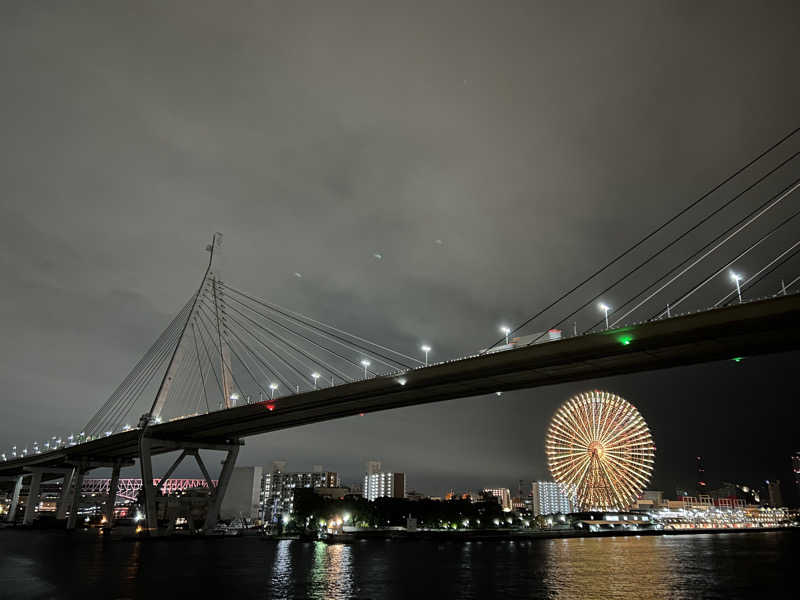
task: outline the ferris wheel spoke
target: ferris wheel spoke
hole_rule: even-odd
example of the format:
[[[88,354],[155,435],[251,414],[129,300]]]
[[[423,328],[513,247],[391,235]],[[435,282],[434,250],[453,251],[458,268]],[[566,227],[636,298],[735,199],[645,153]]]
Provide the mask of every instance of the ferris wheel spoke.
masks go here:
[[[576,439],[581,442],[584,446],[588,446],[591,442],[591,438],[587,433],[585,429],[575,415],[569,413],[564,420],[564,423],[554,421],[550,426],[556,426],[566,434],[568,438]]]

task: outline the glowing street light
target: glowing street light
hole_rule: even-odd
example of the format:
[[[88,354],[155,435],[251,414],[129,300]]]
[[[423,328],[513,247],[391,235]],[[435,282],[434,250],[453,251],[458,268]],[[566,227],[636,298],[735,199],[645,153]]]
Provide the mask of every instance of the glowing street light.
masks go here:
[[[273,382],[269,384],[269,387],[271,391],[271,399],[275,399],[274,398],[275,391],[279,388],[278,384]]]
[[[598,306],[600,309],[604,311],[605,323],[605,328],[608,329],[609,327],[608,315],[610,308],[609,306],[601,302]]]
[[[425,366],[428,366],[428,354],[431,350],[431,347],[428,345],[423,345],[422,344],[421,349],[425,354]]]
[[[364,368],[364,375],[365,379],[367,378],[368,370],[368,368],[371,364],[370,360],[364,359],[362,361],[361,359],[361,364]]]
[[[501,325],[500,330],[505,336],[505,344],[508,345],[509,343],[509,336],[512,330],[507,326],[502,326]]]
[[[317,389],[317,380],[319,379],[320,375],[318,372],[313,372],[311,375],[314,381],[314,389]]]
[[[730,273],[731,278],[735,281],[737,292],[738,298],[740,305],[742,302],[742,297],[741,293],[740,282],[743,278],[742,276],[732,271]]]

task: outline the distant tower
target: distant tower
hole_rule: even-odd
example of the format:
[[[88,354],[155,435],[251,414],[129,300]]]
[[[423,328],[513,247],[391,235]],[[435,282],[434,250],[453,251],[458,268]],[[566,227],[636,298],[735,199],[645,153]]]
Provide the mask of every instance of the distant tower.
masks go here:
[[[698,496],[707,494],[708,487],[705,474],[705,471],[702,458],[701,456],[696,456],[696,463],[697,477],[696,488],[697,486],[696,495]]]
[[[766,484],[768,500],[771,507],[780,507],[784,506],[780,483],[780,480],[766,480]]]
[[[792,469],[794,474],[794,478],[796,490],[796,494],[799,500],[800,498],[800,449],[794,452],[792,459]]]

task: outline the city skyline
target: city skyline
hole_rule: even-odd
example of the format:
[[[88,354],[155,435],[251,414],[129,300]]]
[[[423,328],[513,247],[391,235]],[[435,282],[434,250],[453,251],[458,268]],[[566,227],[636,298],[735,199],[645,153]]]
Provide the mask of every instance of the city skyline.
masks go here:
[[[124,14],[100,11],[96,26],[64,5],[48,16],[28,8],[0,24],[17,57],[3,73],[9,90],[0,113],[8,141],[0,170],[10,189],[0,205],[0,270],[5,282],[0,382],[11,401],[0,404],[0,441],[9,446],[81,429],[197,283],[210,233],[224,232],[220,276],[264,297],[423,358],[422,344],[435,361],[483,349],[498,338],[500,325],[515,325],[793,128],[800,87],[784,57],[793,55],[792,12],[737,11],[717,39],[691,34],[681,44],[697,61],[680,60],[672,44],[675,28],[685,25],[682,11],[642,7],[601,36],[607,52],[601,71],[576,59],[574,43],[600,42],[594,24],[605,11],[576,20],[567,8],[548,8],[540,20],[518,5],[501,14],[480,7],[445,44],[427,28],[449,30],[450,17],[435,10],[414,16],[419,32],[411,51],[395,18],[371,12],[360,17],[388,41],[380,63],[350,43],[364,24],[327,8],[323,16],[335,25],[322,32],[297,24],[316,43],[308,48],[287,30],[270,32],[279,52],[248,28],[254,16],[230,15],[231,28],[245,32],[230,46],[214,7],[196,8],[190,28],[178,8],[141,9],[163,24],[144,53]],[[257,464],[260,457],[283,456],[293,463],[325,463],[354,479],[367,451],[413,475],[410,485],[426,490],[445,478],[454,486],[511,485],[520,477],[547,477],[542,440],[550,418],[562,400],[588,388],[608,389],[632,401],[648,419],[659,454],[652,487],[693,486],[692,460],[703,455],[709,476],[746,481],[792,478],[785,459],[797,446],[789,380],[797,352],[473,398],[367,415],[252,438],[241,451],[241,464]],[[545,43],[549,60],[530,68],[509,60],[504,43],[511,38],[536,57]],[[630,25],[653,28],[660,43],[641,54]],[[754,22],[769,22],[770,44],[741,45]],[[699,31],[718,25],[716,11],[695,7],[692,19]],[[519,25],[549,20],[572,23],[563,36]],[[240,44],[254,44],[264,64],[240,63]],[[603,317],[594,305],[576,318],[582,328]],[[752,256],[735,267],[752,275],[766,256]],[[64,41],[82,38],[110,51],[98,54]],[[253,92],[264,102],[238,101],[222,89]],[[201,59],[188,65],[177,58],[185,47],[197,48]],[[727,280],[714,282],[709,297],[735,289]],[[746,299],[778,289],[777,281],[748,292]],[[215,72],[224,84],[209,89],[207,72]],[[410,51],[425,69],[407,69]],[[595,85],[599,76],[616,84],[607,90]],[[602,298],[613,309],[621,297]]]
[[[184,0],[6,0],[0,3],[0,391],[0,598],[95,598],[471,598],[599,600],[790,597],[800,543],[800,443],[794,374],[800,354],[800,2],[505,0],[231,2]]]

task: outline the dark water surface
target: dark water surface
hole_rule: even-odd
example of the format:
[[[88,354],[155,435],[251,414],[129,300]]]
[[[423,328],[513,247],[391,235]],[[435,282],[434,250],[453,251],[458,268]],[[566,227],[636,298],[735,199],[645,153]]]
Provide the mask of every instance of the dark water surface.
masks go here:
[[[767,532],[654,537],[632,537],[480,542],[365,541],[347,545],[327,545],[321,542],[269,541],[258,538],[197,539],[140,541],[104,539],[88,534],[0,530],[0,598],[295,598],[299,599],[500,598],[597,598],[676,599],[781,598],[798,597],[800,532]]]

